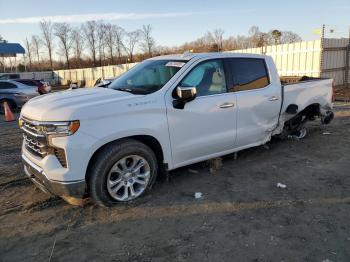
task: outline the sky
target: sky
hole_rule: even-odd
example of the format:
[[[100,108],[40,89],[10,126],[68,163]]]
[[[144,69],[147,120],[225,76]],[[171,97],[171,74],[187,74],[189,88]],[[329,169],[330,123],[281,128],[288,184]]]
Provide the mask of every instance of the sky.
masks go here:
[[[40,34],[38,23],[41,19],[51,20],[55,22],[67,22],[77,25],[88,20],[101,20],[117,24],[130,31],[141,28],[143,24],[151,24],[153,28],[153,35],[158,45],[175,46],[202,36],[209,30],[220,28],[224,29],[226,37],[233,35],[246,35],[251,26],[256,25],[263,31],[267,31],[271,29],[290,30],[296,32],[305,40],[312,40],[319,37],[312,32],[326,23],[326,27],[335,29],[334,37],[347,36],[350,23],[350,0],[325,0],[263,1],[247,0],[243,1],[215,0],[174,0],[170,1],[164,0],[113,0],[54,0],[17,0],[13,1],[5,0],[0,0],[0,35],[10,42],[18,42],[23,43],[26,37],[30,38],[34,34]]]

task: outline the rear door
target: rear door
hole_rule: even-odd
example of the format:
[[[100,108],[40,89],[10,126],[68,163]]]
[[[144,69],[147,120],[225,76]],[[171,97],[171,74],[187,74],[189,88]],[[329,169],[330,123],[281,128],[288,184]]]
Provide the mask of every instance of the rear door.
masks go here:
[[[230,63],[231,75],[233,83],[230,87],[230,91],[235,93],[237,98],[237,140],[236,147],[238,148],[251,146],[263,143],[269,138],[272,130],[276,127],[279,115],[281,99],[281,88],[279,83],[271,83],[268,68],[265,59],[261,58],[231,58]]]

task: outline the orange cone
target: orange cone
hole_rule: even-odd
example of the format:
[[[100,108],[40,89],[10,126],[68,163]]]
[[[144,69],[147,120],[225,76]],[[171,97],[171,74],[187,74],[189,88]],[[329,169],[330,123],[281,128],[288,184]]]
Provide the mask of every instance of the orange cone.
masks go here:
[[[9,122],[10,121],[14,121],[15,119],[15,118],[7,102],[4,102],[3,104],[5,116],[5,121]]]

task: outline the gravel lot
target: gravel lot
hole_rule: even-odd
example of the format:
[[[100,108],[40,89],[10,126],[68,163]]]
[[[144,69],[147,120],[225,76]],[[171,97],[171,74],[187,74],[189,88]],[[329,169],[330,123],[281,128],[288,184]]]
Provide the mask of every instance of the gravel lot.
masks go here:
[[[151,193],[129,204],[124,204],[108,209],[89,204],[83,207],[70,206],[60,199],[46,195],[34,187],[24,176],[20,156],[21,134],[15,122],[7,123],[0,121],[0,261],[95,261],[99,260],[112,261],[350,261],[350,105],[339,104],[335,120],[328,126],[320,126],[318,121],[309,125],[309,135],[303,140],[272,141],[268,146],[255,148],[240,152],[236,161],[232,154],[223,158],[223,167],[215,174],[211,174],[205,162],[173,171],[170,180],[160,179]],[[203,192],[203,198],[195,199],[194,192]],[[288,185],[285,189],[275,187],[278,182]]]

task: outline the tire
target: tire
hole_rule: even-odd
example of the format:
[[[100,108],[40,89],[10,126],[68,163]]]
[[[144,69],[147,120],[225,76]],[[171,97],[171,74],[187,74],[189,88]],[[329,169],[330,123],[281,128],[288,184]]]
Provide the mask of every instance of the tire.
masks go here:
[[[96,154],[89,166],[87,176],[88,192],[96,204],[108,207],[112,206],[119,202],[126,202],[140,197],[150,190],[154,183],[157,175],[158,166],[156,157],[153,151],[146,145],[136,140],[131,139],[127,139],[109,144]]]

